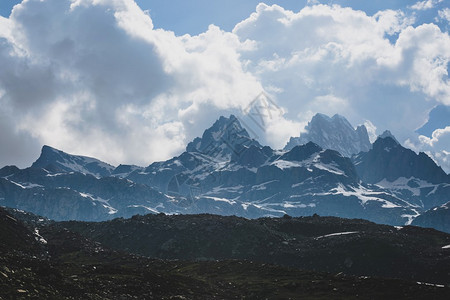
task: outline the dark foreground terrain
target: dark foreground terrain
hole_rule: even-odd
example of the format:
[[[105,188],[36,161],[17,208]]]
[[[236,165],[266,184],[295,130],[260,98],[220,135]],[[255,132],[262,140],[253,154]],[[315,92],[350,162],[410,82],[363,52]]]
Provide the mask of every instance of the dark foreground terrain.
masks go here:
[[[0,208],[0,299],[185,299],[306,299],[426,299],[449,299],[450,287],[422,284],[410,280],[360,276],[314,271],[304,271],[296,268],[272,264],[286,253],[286,261],[293,259],[301,260],[301,256],[289,255],[292,243],[296,247],[302,244],[298,239],[305,243],[304,250],[308,246],[316,247],[316,258],[327,260],[325,253],[331,251],[338,261],[342,246],[338,240],[331,244],[320,242],[345,236],[323,236],[332,232],[343,230],[364,232],[379,225],[358,220],[341,220],[340,228],[335,218],[263,219],[251,221],[232,217],[226,218],[208,215],[192,216],[139,216],[126,220],[121,219],[103,223],[53,223],[28,215],[16,212],[12,214]],[[425,245],[420,261],[438,270],[439,276],[445,277],[440,265],[448,270],[449,249],[442,249],[442,243],[450,243],[449,236],[435,231],[414,232],[414,227],[397,231],[392,238],[399,244],[411,242],[406,236],[417,236],[415,243],[426,242],[430,244],[428,249]],[[165,258],[182,257],[183,260],[154,259],[138,255],[131,252]],[[385,247],[368,255],[374,258],[385,255]],[[101,237],[110,242],[108,248],[94,240]],[[389,236],[389,227],[380,227],[379,234]],[[352,263],[344,261],[344,265],[359,264],[357,260]],[[80,235],[90,233],[92,240]],[[441,245],[440,255],[434,249]],[[372,263],[375,268],[382,260]],[[215,256],[223,260],[210,260]],[[310,260],[315,256],[305,254]],[[356,245],[349,253],[358,249]],[[364,246],[359,251],[367,251]]]
[[[293,218],[286,216],[282,218],[272,218],[250,219],[212,215],[158,215],[135,216],[130,219],[117,219],[105,222],[62,222],[54,225],[71,230],[111,248],[149,257],[162,259],[207,260],[239,259],[331,273],[343,273],[348,275],[385,277],[444,284],[450,284],[450,249],[444,247],[450,244],[450,235],[431,229],[409,226],[403,228],[376,224],[365,220],[318,216]]]

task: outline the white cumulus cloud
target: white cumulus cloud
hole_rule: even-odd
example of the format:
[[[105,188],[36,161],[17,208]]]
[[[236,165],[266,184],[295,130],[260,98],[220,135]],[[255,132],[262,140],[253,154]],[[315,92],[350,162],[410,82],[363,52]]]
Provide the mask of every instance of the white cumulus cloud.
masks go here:
[[[426,0],[424,1],[419,1],[415,3],[415,4],[411,6],[411,9],[418,10],[426,10],[434,8],[436,5],[437,4],[443,1],[444,0]]]
[[[241,43],[235,35],[225,32],[213,25],[202,35],[177,37],[171,31],[154,30],[151,18],[138,7],[134,1],[126,0],[105,1],[89,0],[47,0],[43,1],[29,0],[15,7],[9,19],[1,18],[0,58],[3,64],[0,71],[1,109],[2,114],[11,113],[15,115],[10,124],[15,131],[0,135],[2,144],[7,144],[11,135],[27,134],[38,144],[48,144],[73,153],[95,156],[112,163],[133,163],[145,165],[156,160],[166,159],[182,151],[186,143],[212,122],[220,115],[219,110],[244,108],[263,88],[253,75],[243,70],[238,51],[253,47],[250,43]],[[27,163],[36,158],[39,150],[35,148],[21,159]],[[199,121],[202,114],[207,116],[205,122],[192,127],[192,120]],[[218,109],[216,114],[205,113],[209,105]],[[12,162],[4,155],[4,164]]]
[[[312,110],[332,114],[332,110],[346,116],[355,124],[370,120],[378,127],[390,129],[399,134],[399,138],[403,140],[427,118],[426,111],[438,101],[446,104],[450,103],[450,84],[448,78],[447,67],[450,57],[450,42],[448,33],[441,31],[435,24],[427,24],[412,28],[413,20],[400,11],[387,10],[378,12],[373,16],[369,16],[363,12],[338,6],[318,5],[307,7],[296,13],[275,5],[260,4],[249,18],[236,25],[233,31],[243,41],[252,41],[257,47],[241,53],[248,70],[257,75],[264,85],[279,89],[278,99],[286,109],[288,117],[294,120],[299,116],[309,118]],[[399,37],[392,42],[387,37],[396,33]],[[411,118],[413,112],[416,116]]]
[[[434,130],[431,137],[420,135],[415,138],[408,139],[405,144],[408,147],[416,151],[421,151],[426,153],[432,158],[448,173],[450,173],[450,126]]]
[[[450,7],[449,9],[448,7],[438,11],[438,16],[442,19],[447,20],[445,21],[450,22]]]

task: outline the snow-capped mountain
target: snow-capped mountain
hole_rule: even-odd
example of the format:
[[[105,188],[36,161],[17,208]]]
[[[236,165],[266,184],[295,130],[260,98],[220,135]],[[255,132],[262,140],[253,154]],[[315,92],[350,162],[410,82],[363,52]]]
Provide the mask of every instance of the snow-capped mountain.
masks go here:
[[[344,156],[349,157],[362,151],[366,151],[370,150],[371,146],[366,127],[363,125],[358,126],[356,129],[348,122],[346,118],[337,114],[331,118],[323,114],[317,113],[312,119],[305,128],[307,132],[301,133],[299,137],[292,137],[285,147],[285,150],[289,150],[298,145],[306,144],[308,142],[313,142],[325,149],[330,149],[338,151]]]
[[[98,177],[109,176],[115,167],[94,158],[82,156],[72,155],[56,149],[46,145],[42,148],[40,157],[32,164],[32,168],[44,168],[53,172],[78,172],[86,174],[90,174]]]
[[[262,146],[255,140],[250,138],[249,134],[241,125],[237,118],[233,114],[228,118],[221,116],[209,129],[206,129],[201,138],[195,138],[192,142],[187,145],[186,152],[198,152],[220,160],[228,160],[233,156],[239,156],[240,152],[245,148],[242,147],[249,147],[253,145],[258,147]]]

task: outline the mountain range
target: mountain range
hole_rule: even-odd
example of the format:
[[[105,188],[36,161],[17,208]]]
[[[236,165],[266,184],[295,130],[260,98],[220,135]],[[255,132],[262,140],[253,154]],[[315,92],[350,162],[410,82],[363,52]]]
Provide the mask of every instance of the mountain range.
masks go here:
[[[380,223],[399,226],[411,223],[421,215],[433,217],[433,210],[448,205],[450,192],[450,177],[424,153],[417,154],[399,144],[391,134],[386,132],[371,145],[364,124],[355,129],[344,117],[336,115],[331,118],[318,113],[307,126],[308,133],[292,139],[283,150],[276,150],[262,145],[252,138],[236,116],[221,117],[199,137],[193,140],[180,155],[166,161],[156,162],[146,167],[123,165],[115,167],[94,158],[72,155],[48,146],[43,147],[40,157],[28,168],[20,169],[11,165],[0,169],[0,205],[25,210],[56,220],[98,221],[149,213],[184,214],[209,213],[223,215],[234,215],[248,218],[292,216],[306,216],[315,214],[351,218],[361,218]],[[436,227],[433,222],[428,222],[429,226]]]

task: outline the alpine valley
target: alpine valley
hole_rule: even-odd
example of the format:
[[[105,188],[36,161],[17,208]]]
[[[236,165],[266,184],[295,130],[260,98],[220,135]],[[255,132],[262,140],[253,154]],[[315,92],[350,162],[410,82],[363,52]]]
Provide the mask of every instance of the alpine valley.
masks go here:
[[[291,139],[283,150],[275,150],[252,139],[236,116],[221,117],[199,137],[187,145],[185,153],[166,161],[156,162],[146,167],[127,165],[112,166],[94,158],[72,155],[45,145],[40,156],[30,167],[25,169],[9,166],[0,169],[0,205],[23,210],[55,220],[104,221],[120,217],[130,217],[137,214],[194,214],[205,213],[221,215],[233,215],[248,218],[317,215],[364,219],[378,223],[399,226],[414,224],[433,227],[450,233],[450,225],[444,223],[450,199],[450,177],[424,153],[417,154],[402,145],[387,131],[371,145],[365,125],[354,128],[344,117],[336,115],[331,118],[321,114],[316,114],[306,128],[307,132]]]

